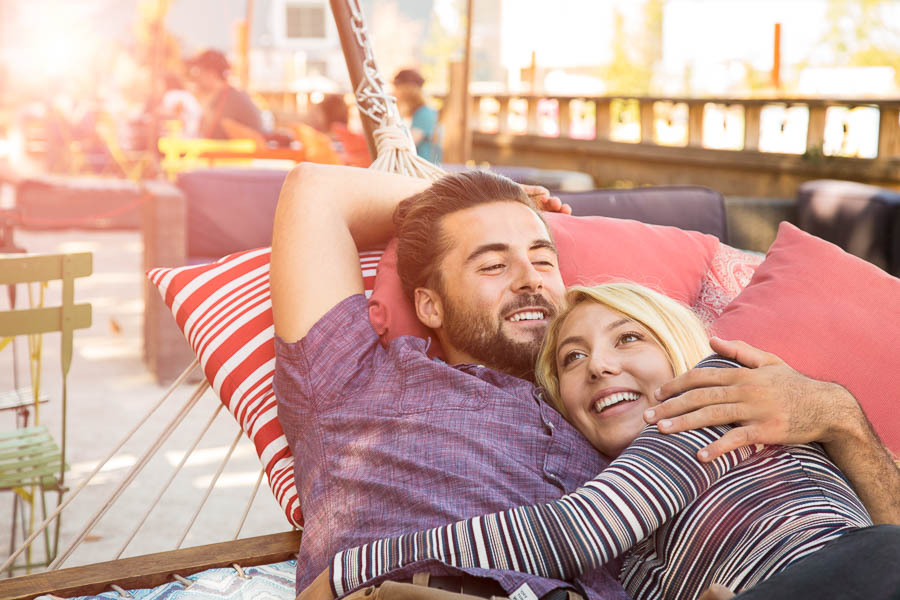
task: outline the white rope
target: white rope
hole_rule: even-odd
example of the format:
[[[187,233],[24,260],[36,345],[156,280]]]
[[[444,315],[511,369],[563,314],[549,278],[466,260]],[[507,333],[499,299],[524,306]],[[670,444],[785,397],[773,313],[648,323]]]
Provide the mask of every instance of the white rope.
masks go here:
[[[4,571],[13,564],[16,559],[48,526],[62,511],[87,485],[96,475],[131,438],[137,431],[183,382],[194,370],[199,364],[199,360],[195,359],[192,363],[171,385],[163,396],[108,454],[94,469],[67,497],[32,533],[22,544],[0,567],[0,572]]]
[[[216,482],[223,471],[233,452],[236,446],[241,439],[243,431],[239,429],[237,434],[222,462],[220,464],[208,487],[204,496],[187,526],[175,549],[180,549],[185,539],[215,486]]]
[[[185,464],[207,432],[223,408],[223,404],[219,401],[211,417],[188,450],[184,453],[182,458],[154,500],[144,514],[142,518],[116,555],[114,559],[119,559],[157,505]]]
[[[205,378],[197,387],[193,395],[128,473],[122,482],[107,501],[95,514],[73,543],[49,566],[49,570],[57,570],[62,564],[82,542],[97,523],[141,471],[183,420],[209,387],[209,382]]]
[[[385,123],[375,130],[374,135],[378,156],[369,168],[377,170],[391,172],[429,180],[435,180],[446,174],[440,168],[420,157],[416,153],[414,142],[408,130],[398,117],[389,115]]]
[[[253,490],[246,506],[235,534],[233,540],[237,540],[244,525],[247,517],[261,485],[262,480],[265,473],[265,468],[261,469],[261,470]]]
[[[362,66],[362,77],[354,90],[356,103],[360,112],[371,119],[377,126],[373,134],[376,146],[377,157],[370,167],[376,170],[391,172],[430,180],[434,180],[444,175],[444,171],[417,155],[412,137],[400,117],[395,98],[385,91],[385,84],[376,66],[373,52],[359,0],[347,0],[350,16],[350,25],[358,47],[363,51]]]

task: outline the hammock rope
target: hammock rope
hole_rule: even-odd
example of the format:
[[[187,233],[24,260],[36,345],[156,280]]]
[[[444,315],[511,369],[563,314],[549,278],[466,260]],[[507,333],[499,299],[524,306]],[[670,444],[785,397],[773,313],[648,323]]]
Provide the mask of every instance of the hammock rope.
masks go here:
[[[218,403],[211,417],[207,422],[188,450],[184,453],[182,457],[150,506],[144,511],[144,515],[123,545],[115,556],[115,559],[119,559],[157,505],[176,477],[180,473],[182,469],[221,411],[224,406],[222,403]]]
[[[83,541],[96,524],[115,502],[156,453],[189,413],[209,387],[209,382],[205,378],[197,387],[186,403],[132,468],[104,505],[97,511],[71,545],[51,563],[49,570],[57,570]]]
[[[374,133],[377,157],[370,167],[375,170],[386,171],[434,181],[446,173],[441,169],[417,155],[411,134],[401,119],[395,98],[386,92],[385,83],[378,71],[359,0],[347,0],[350,17],[350,27],[355,41],[362,53],[362,76],[355,88],[355,98],[358,109],[376,125]]]
[[[249,514],[250,510],[259,490],[265,473],[265,468],[261,469],[253,490],[240,520],[240,522],[233,538],[233,540],[237,540]]]
[[[217,481],[221,474],[224,470],[237,445],[243,437],[243,431],[238,427],[238,431],[232,443],[211,480],[204,495],[192,517],[184,531],[175,549],[180,549],[182,545],[214,488]]]
[[[32,533],[22,544],[0,567],[0,571],[7,570],[21,554],[78,495],[133,436],[149,419],[156,411],[183,383],[199,365],[199,360],[195,359],[192,363],[170,386],[160,400],[153,405],[144,416],[96,466],[93,470],[41,524]]]

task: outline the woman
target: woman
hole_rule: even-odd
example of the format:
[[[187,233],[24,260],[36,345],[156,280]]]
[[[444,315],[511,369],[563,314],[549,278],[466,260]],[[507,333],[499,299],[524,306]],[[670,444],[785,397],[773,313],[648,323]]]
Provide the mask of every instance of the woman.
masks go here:
[[[555,407],[566,416],[599,451],[617,458],[608,469],[576,492],[548,505],[518,508],[391,540],[384,540],[337,554],[331,566],[331,584],[338,595],[400,566],[433,557],[459,567],[519,570],[557,579],[571,579],[626,552],[618,580],[634,598],[694,598],[714,583],[741,592],[849,531],[871,525],[870,518],[845,479],[817,445],[744,449],[739,463],[735,454],[704,465],[695,460],[696,452],[728,429],[721,426],[664,437],[642,421],[642,412],[655,403],[655,389],[710,352],[703,324],[685,307],[644,287],[625,283],[573,288],[567,294],[568,306],[550,326],[538,361],[537,376]],[[715,356],[700,363],[702,367],[740,366]]]

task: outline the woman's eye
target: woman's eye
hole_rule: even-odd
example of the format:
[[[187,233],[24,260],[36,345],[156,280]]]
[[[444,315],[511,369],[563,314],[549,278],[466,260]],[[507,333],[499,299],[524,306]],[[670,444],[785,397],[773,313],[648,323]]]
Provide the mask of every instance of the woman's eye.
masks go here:
[[[584,352],[578,351],[570,351],[564,355],[562,362],[562,366],[567,366],[577,359],[587,356]]]
[[[641,335],[637,333],[629,333],[623,334],[620,338],[620,343],[630,343],[634,342],[639,341],[643,339]]]

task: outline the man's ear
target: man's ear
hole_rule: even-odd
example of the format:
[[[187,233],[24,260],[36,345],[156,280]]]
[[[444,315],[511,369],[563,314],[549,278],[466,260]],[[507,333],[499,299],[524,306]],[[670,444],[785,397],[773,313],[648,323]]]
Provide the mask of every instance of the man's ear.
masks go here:
[[[442,326],[443,320],[443,306],[440,296],[433,290],[429,288],[416,288],[414,291],[414,301],[416,313],[419,320],[426,326],[432,329],[438,329]]]

